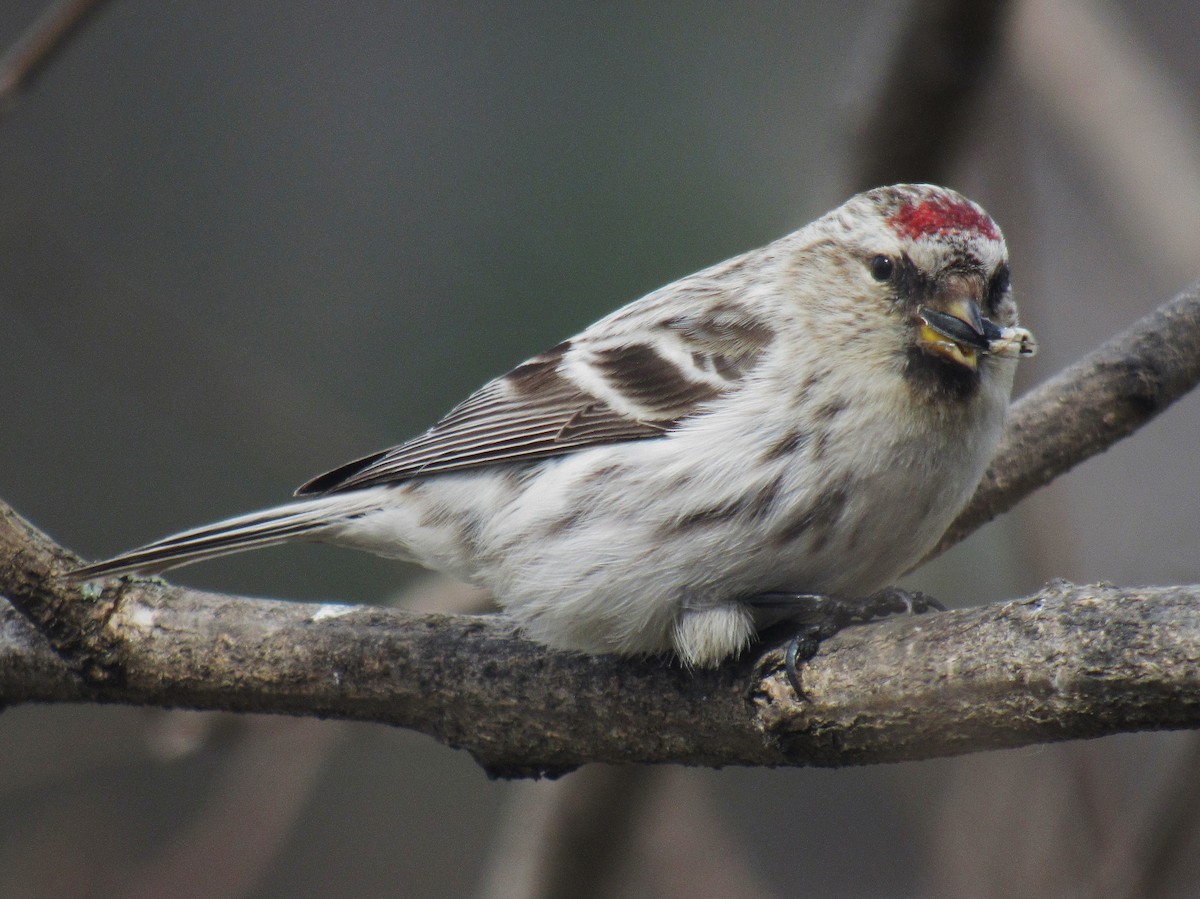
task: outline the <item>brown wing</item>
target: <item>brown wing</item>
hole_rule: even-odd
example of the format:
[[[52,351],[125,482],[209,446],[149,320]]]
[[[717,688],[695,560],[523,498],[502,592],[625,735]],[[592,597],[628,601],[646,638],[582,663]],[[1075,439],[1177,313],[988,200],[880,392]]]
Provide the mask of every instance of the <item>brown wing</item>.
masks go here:
[[[661,437],[685,410],[676,403],[670,414],[644,419],[621,414],[556,371],[564,351],[557,348],[549,353],[536,357],[503,377],[490,382],[450,412],[429,431],[400,446],[356,460],[305,483],[296,495],[314,495],[401,481],[420,475],[467,469],[487,465],[551,457],[596,444]]]
[[[671,427],[734,387],[770,338],[747,339],[747,332],[720,322],[703,331],[694,317],[660,322],[679,351],[670,359],[649,342],[622,342],[607,347],[584,341],[574,348],[569,340],[489,383],[455,408],[427,432],[402,445],[353,461],[303,484],[296,495],[326,494],[399,481],[429,474],[552,457],[593,445],[662,437]],[[584,389],[568,374],[563,362],[569,352],[586,361],[587,369],[619,403],[620,409]]]

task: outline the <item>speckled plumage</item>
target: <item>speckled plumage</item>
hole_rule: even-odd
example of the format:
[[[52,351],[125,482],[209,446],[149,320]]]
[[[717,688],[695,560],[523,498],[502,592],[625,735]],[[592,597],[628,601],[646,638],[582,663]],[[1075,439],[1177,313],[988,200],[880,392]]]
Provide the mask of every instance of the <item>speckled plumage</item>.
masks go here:
[[[927,185],[901,185],[860,194],[800,231],[654,291],[480,389],[423,436],[322,475],[302,487],[297,502],[170,537],[80,572],[80,576],[156,571],[221,554],[294,539],[322,540],[413,561],[487,587],[530,636],[551,646],[593,652],[643,653],[672,650],[689,664],[712,665],[744,648],[756,632],[755,594],[786,591],[864,595],[886,584],[930,549],[975,487],[1000,435],[1018,353],[974,348],[922,326],[921,309],[976,303],[987,323],[1012,338],[1017,314],[1007,282],[1007,253],[999,230],[986,213],[954,192]]]

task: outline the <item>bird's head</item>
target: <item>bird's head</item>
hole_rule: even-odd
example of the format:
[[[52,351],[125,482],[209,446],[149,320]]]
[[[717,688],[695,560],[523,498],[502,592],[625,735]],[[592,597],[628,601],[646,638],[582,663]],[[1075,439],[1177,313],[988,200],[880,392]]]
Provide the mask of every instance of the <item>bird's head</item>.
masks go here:
[[[1011,288],[1007,249],[999,227],[982,208],[954,191],[931,185],[894,185],[859,194],[816,223],[838,247],[837,262],[840,277],[853,279],[855,300],[842,313],[845,334],[853,333],[854,321],[870,332],[876,348],[899,360],[914,386],[941,394],[971,395],[992,371],[1010,382],[1014,359],[1033,354],[1036,348],[1031,333],[1017,326],[1018,315]],[[896,327],[873,328],[883,319]]]

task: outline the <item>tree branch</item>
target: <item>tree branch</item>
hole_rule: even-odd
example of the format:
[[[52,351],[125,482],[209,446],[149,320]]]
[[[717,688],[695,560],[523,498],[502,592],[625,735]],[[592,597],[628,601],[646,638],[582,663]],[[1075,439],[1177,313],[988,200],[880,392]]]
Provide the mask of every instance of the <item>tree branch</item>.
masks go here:
[[[703,765],[838,765],[907,760],[1130,730],[1200,725],[1200,625],[1193,613],[1200,587],[1123,591],[1110,587],[1053,586],[1028,599],[851,629],[828,641],[803,673],[806,698],[798,701],[782,673],[778,648],[711,672],[689,672],[665,660],[638,661],[550,652],[523,640],[502,617],[417,616],[393,610],[244,599],[138,582],[89,598],[62,590],[62,599],[105,610],[106,664],[77,679],[9,609],[1,615],[0,687],[7,702],[85,700],[240,711],[281,712],[387,723],[413,728],[470,753],[493,775],[555,774],[590,761],[680,762]],[[25,552],[27,572],[36,573],[34,554]],[[5,544],[15,516],[4,517]]]
[[[1200,281],[1022,398],[1013,407],[997,453],[974,496],[925,561],[935,557],[1036,490],[1140,428],[1200,383]]]
[[[689,672],[664,659],[634,660],[551,652],[520,637],[504,617],[418,616],[390,609],[249,599],[176,588],[153,580],[111,581],[102,589],[63,578],[75,558],[0,504],[0,586],[17,611],[0,606],[0,703],[90,701],[297,714],[381,722],[412,728],[470,752],[490,773],[508,776],[559,773],[587,762],[679,762],[701,765],[845,765],[912,759],[1143,729],[1200,725],[1200,625],[1193,614],[1200,586],[1129,590],[1056,584],[1027,599],[850,629],[825,642],[803,671],[805,697],[797,699],[783,674],[779,648],[767,648],[715,671]],[[956,534],[1001,508],[1147,421],[1200,377],[1200,291],[1193,288],[1023,401],[999,457]]]

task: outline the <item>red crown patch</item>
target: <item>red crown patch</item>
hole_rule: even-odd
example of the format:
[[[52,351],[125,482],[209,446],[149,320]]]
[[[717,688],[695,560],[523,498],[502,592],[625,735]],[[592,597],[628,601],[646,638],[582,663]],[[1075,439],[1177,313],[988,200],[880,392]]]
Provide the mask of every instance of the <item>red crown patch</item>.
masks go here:
[[[970,204],[963,201],[956,201],[944,196],[929,198],[917,204],[907,204],[889,218],[889,223],[898,234],[915,240],[923,236],[947,232],[973,232],[993,240],[999,240],[999,233],[993,221]]]

